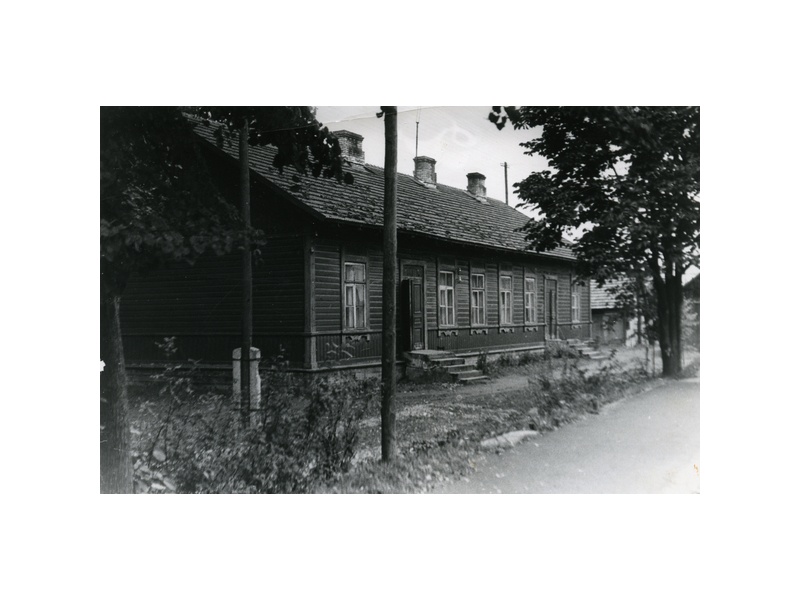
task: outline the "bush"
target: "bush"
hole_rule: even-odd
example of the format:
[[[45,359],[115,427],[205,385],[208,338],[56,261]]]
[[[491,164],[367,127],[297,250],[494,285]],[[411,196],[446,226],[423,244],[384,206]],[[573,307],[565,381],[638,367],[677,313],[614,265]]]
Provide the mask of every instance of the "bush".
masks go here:
[[[586,412],[595,413],[599,411],[600,406],[610,400],[619,398],[621,393],[633,385],[640,383],[646,379],[646,374],[638,370],[629,371],[622,369],[621,365],[613,359],[593,372],[579,367],[576,360],[564,359],[559,365],[551,360],[549,371],[540,374],[529,382],[534,406],[531,415],[536,429],[547,429],[572,420],[575,416]]]
[[[254,410],[249,428],[241,423],[240,412],[233,409],[230,399],[219,395],[200,395],[191,387],[191,375],[196,365],[184,377],[178,374],[187,370],[182,365],[170,367],[157,377],[162,383],[157,401],[145,407],[155,419],[145,420],[138,437],[134,455],[136,488],[138,492],[228,493],[292,493],[308,491],[318,484],[348,470],[354,455],[359,433],[358,425],[377,393],[377,382],[339,375],[319,378],[307,382],[297,381],[282,362],[276,361],[263,370],[261,410]]]

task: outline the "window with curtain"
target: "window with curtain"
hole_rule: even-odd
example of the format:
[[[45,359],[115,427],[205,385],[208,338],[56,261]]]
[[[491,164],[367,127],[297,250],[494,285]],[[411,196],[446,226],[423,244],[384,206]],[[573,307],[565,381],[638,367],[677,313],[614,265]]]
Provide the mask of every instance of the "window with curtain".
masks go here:
[[[471,325],[486,325],[486,320],[485,278],[484,274],[471,274]]]
[[[366,329],[366,263],[347,262],[345,265],[344,283],[345,297],[345,329]]]
[[[525,280],[525,319],[526,323],[536,323],[536,279],[532,277],[527,277]]]
[[[572,295],[571,307],[572,321],[575,322],[580,322],[580,294],[577,292],[573,292]]]
[[[500,323],[503,325],[508,325],[512,324],[512,276],[500,276]]]
[[[451,326],[455,324],[454,287],[454,273],[449,271],[440,271],[439,276],[439,324]]]

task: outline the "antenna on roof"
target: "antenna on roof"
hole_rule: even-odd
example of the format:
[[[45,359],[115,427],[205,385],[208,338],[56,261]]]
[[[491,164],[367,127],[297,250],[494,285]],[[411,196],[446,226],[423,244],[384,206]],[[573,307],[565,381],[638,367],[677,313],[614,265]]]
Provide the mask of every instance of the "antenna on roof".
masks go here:
[[[508,181],[507,170],[508,166],[507,162],[505,162],[500,165],[504,167],[505,183],[505,201],[507,205],[509,204],[508,195]]]
[[[420,108],[419,106],[416,112],[416,129],[415,152],[415,158],[418,157],[418,142],[419,126],[421,110],[421,106]]]

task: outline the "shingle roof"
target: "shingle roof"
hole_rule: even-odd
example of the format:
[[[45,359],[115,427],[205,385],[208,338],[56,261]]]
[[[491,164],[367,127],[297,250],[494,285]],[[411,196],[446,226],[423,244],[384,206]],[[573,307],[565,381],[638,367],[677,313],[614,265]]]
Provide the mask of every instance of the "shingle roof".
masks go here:
[[[572,252],[567,247],[559,247],[551,251],[536,253],[526,249],[527,243],[523,232],[518,231],[530,218],[501,201],[489,198],[482,202],[467,191],[440,184],[430,188],[408,175],[397,173],[397,222],[398,230],[434,238],[553,257],[561,259],[574,260]],[[349,165],[346,170],[354,175],[355,183],[348,185],[324,178],[301,177],[300,191],[290,191],[295,184],[292,178],[296,171],[286,167],[283,174],[271,165],[277,149],[268,146],[250,148],[251,169],[289,193],[320,217],[339,222],[382,227],[383,218],[384,169],[371,165]],[[215,126],[198,123],[194,129],[201,137],[216,146]],[[238,142],[227,141],[221,149],[234,158],[238,158]]]
[[[623,282],[619,280],[608,280],[602,289],[595,280],[591,280],[591,308],[594,310],[608,309],[616,307],[616,297],[612,290],[620,285]]]

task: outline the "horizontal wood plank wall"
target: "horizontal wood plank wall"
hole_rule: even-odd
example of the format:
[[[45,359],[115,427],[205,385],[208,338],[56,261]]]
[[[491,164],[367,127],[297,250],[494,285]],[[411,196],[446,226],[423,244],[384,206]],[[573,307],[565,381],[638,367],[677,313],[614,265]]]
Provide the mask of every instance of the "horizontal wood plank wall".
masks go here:
[[[455,286],[456,322],[459,327],[470,327],[470,282],[469,261],[466,259],[458,258],[455,262]]]
[[[383,298],[383,256],[382,252],[373,247],[368,251],[369,261],[368,287],[369,317],[370,315],[369,328],[373,330],[378,330],[382,329],[382,310],[381,310]]]
[[[512,318],[515,326],[522,326],[524,323],[524,268],[520,263],[514,263],[512,270],[512,282],[513,288],[512,297],[513,301],[512,306]]]
[[[302,235],[270,236],[261,252],[261,256],[254,261],[253,276],[253,314],[254,334],[263,334],[276,332],[302,332],[304,328],[304,274],[303,255],[304,247]]]
[[[486,277],[485,281],[486,289],[487,317],[488,326],[497,327],[499,323],[499,268],[497,263],[486,263]]]
[[[558,324],[567,324],[571,323],[571,292],[572,294],[571,278],[569,272],[559,271],[558,276],[558,299],[557,303],[558,309]]]
[[[323,240],[316,240],[314,245],[315,253],[315,287],[316,309],[315,314],[317,331],[339,331],[342,327],[341,287],[342,283],[340,244],[334,240],[327,239]]]
[[[175,336],[179,351],[177,358],[219,362],[230,362],[233,349],[240,346],[241,322],[241,258],[236,253],[223,257],[203,256],[193,265],[175,264],[132,278],[123,298],[121,315],[126,356],[131,361],[158,360],[164,358],[154,343],[166,337]],[[263,358],[277,353],[282,345],[286,348],[285,357],[291,361],[302,360],[302,348],[292,341],[280,342],[278,338],[290,334],[302,335],[304,327],[303,241],[300,235],[270,236],[254,266],[253,330],[255,345],[261,349]]]

